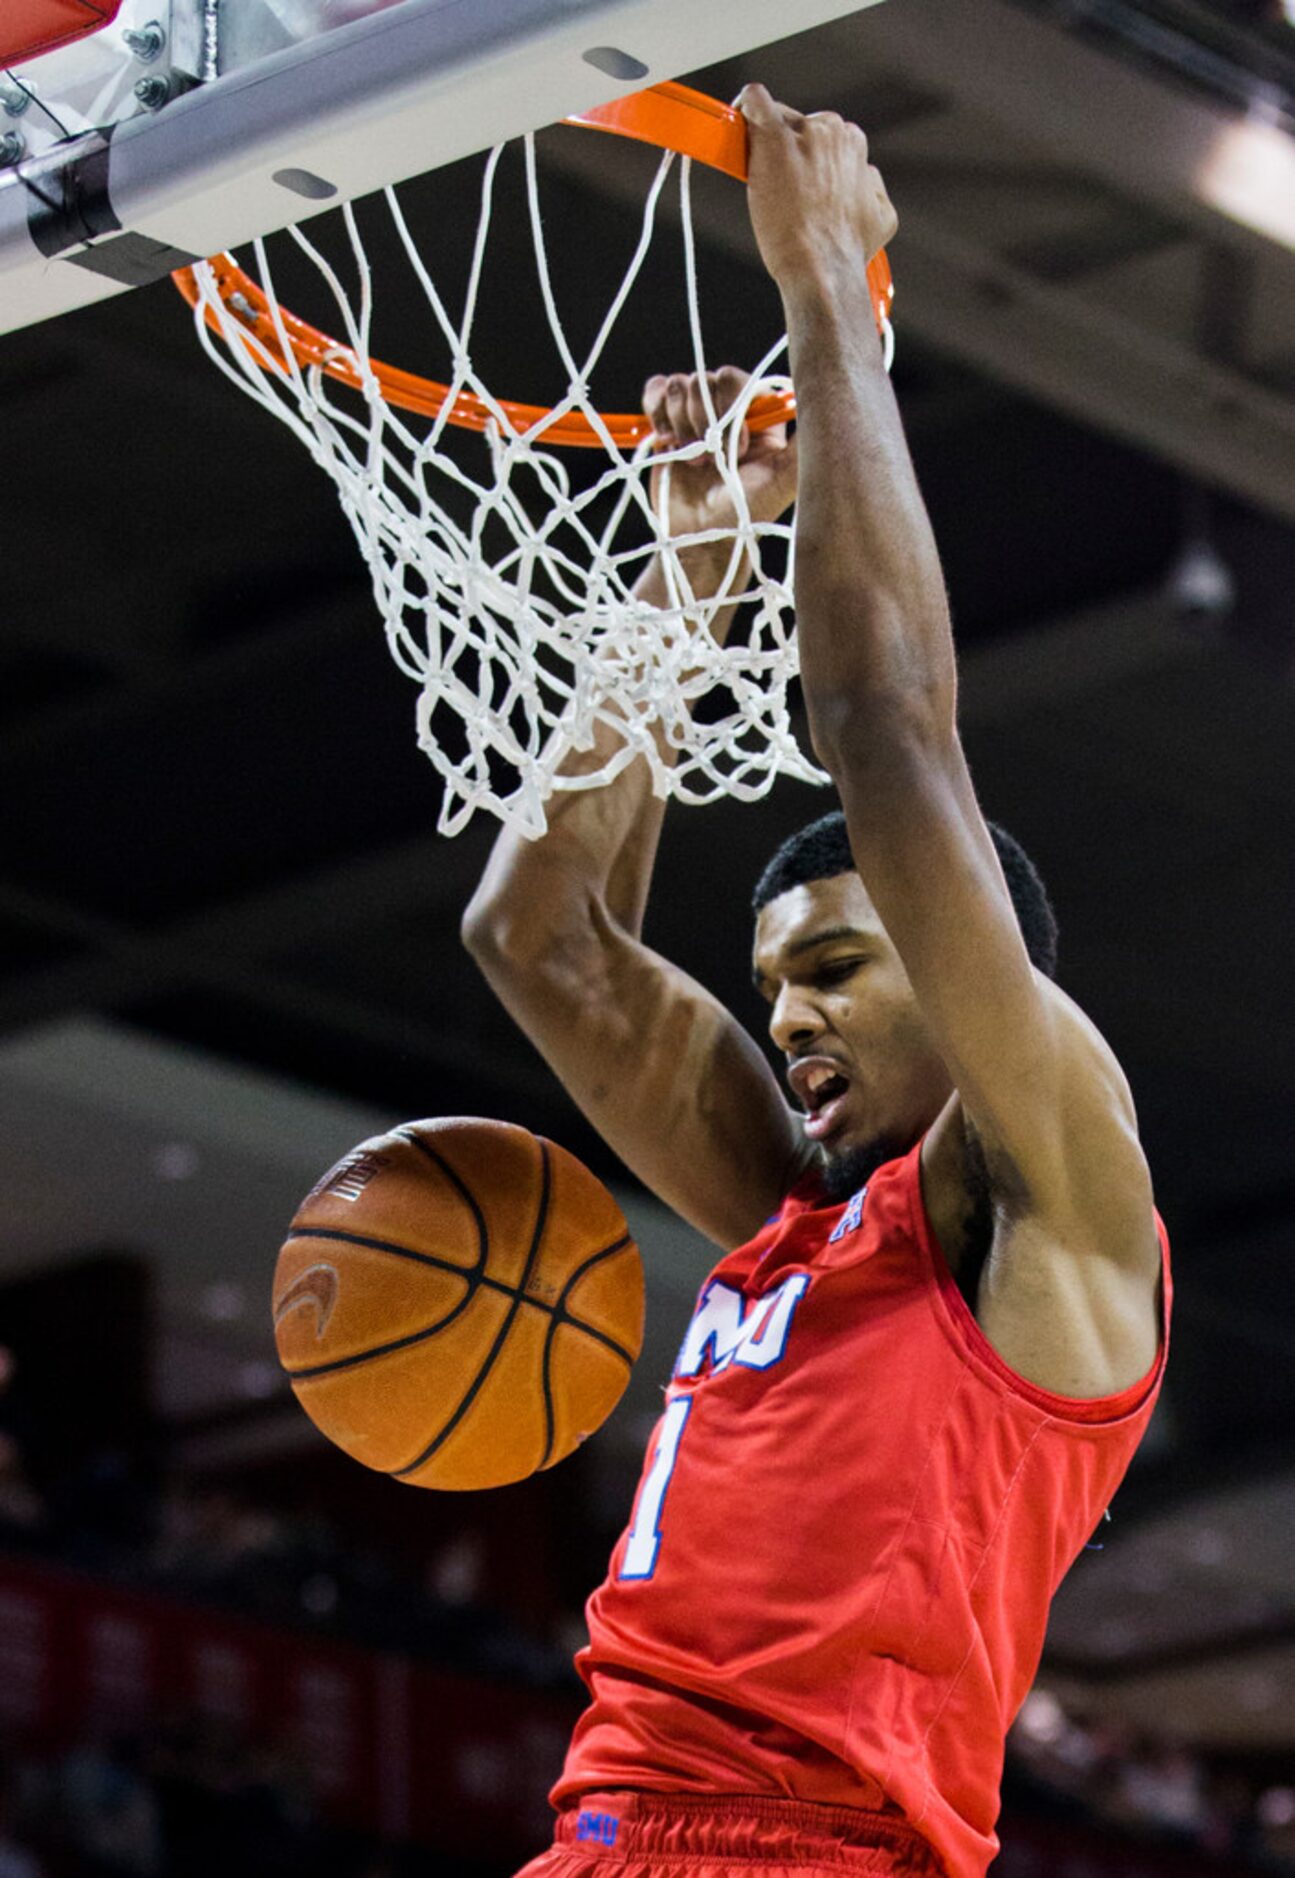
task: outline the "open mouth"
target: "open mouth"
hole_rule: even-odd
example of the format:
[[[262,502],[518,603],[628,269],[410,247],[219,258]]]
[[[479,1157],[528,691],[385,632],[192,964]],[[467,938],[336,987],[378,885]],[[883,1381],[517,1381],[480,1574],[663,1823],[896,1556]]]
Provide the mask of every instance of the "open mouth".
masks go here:
[[[788,1080],[805,1113],[805,1132],[810,1139],[820,1140],[832,1133],[842,1118],[844,1105],[851,1086],[851,1078],[833,1058],[818,1056],[799,1060],[789,1067]]]

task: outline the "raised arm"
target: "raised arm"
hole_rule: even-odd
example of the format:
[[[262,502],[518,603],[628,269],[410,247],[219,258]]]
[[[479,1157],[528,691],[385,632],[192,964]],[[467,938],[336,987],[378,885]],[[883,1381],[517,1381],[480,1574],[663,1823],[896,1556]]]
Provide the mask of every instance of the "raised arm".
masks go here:
[[[549,831],[535,843],[503,830],[462,924],[463,940],[498,996],[614,1151],[663,1201],[713,1241],[729,1248],[751,1236],[783,1196],[802,1137],[796,1120],[758,1046],[730,1014],[692,978],[643,944],[640,937],[665,806],[652,792],[648,765],[639,758],[605,788],[556,793],[548,801]],[[751,511],[759,519],[776,519],[795,497],[795,450],[780,429],[747,439],[741,470]],[[676,536],[723,523],[721,482],[709,468],[676,466],[671,477],[671,530]],[[704,431],[705,415],[695,379],[653,378],[645,390],[645,408],[659,434],[687,442]],[[695,550],[686,567],[694,592],[714,594],[727,563]],[[619,742],[613,729],[600,725],[593,752],[569,756],[562,769],[573,775],[597,767]],[[744,375],[730,370],[712,379],[712,395],[723,410],[739,391]],[[665,577],[654,563],[639,583],[638,597],[665,606]],[[705,915],[705,882],[680,883]],[[732,619],[721,616],[712,628],[722,639]],[[674,755],[660,740],[664,761]]]
[[[804,118],[753,85],[740,101],[751,130],[750,208],[760,250],[783,295],[797,395],[800,481],[797,517],[796,594],[802,678],[814,749],[838,787],[858,871],[910,979],[923,1018],[986,1157],[1000,1218],[1015,1222],[1013,1253],[990,1262],[988,1311],[994,1311],[994,1286],[1006,1287],[1013,1312],[1039,1274],[1026,1265],[1046,1256],[1050,1281],[1068,1264],[1075,1294],[1098,1300],[1096,1331],[1119,1343],[1129,1318],[1139,1319],[1133,1343],[1143,1354],[1159,1262],[1149,1182],[1123,1077],[1103,1040],[1064,995],[1033,971],[969,777],[956,727],[956,673],[949,613],[938,557],[870,312],[865,265],[895,231],[896,218],[861,131],[830,114]]]

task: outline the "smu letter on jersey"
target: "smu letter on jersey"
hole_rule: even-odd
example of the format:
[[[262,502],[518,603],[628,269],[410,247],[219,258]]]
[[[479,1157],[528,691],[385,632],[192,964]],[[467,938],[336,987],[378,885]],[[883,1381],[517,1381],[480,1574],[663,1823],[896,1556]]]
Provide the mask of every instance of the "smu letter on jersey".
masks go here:
[[[713,1374],[722,1371],[731,1363],[752,1369],[766,1369],[782,1357],[795,1308],[810,1283],[808,1274],[796,1274],[744,1309],[745,1301],[741,1293],[716,1280],[709,1285],[690,1324],[674,1369],[677,1378],[697,1376],[709,1351]]]

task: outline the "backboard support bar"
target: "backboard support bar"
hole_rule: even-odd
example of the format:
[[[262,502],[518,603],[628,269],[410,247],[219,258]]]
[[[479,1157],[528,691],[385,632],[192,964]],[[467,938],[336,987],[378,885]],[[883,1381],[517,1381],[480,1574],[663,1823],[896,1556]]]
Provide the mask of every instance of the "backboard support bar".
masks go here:
[[[143,112],[0,173],[0,331],[26,325],[157,277],[190,258],[230,248],[349,199],[461,158],[635,90],[786,36],[787,0],[746,0],[700,8],[692,0],[444,0],[404,0],[197,85],[153,113]],[[860,10],[857,0],[801,0],[794,13],[798,31]],[[315,193],[305,197],[292,179],[305,173]]]

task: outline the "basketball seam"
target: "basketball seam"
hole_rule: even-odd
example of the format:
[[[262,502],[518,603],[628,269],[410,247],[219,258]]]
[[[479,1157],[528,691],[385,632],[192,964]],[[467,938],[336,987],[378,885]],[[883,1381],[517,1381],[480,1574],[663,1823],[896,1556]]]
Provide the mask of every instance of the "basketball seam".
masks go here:
[[[547,1442],[537,1472],[549,1464],[555,1434],[550,1373],[551,1355],[558,1328],[564,1323],[569,1324],[600,1342],[622,1358],[632,1370],[634,1360],[625,1349],[604,1333],[600,1332],[567,1310],[566,1300],[574,1286],[597,1264],[633,1243],[631,1235],[627,1232],[617,1241],[593,1254],[569,1276],[563,1287],[546,1335],[543,1356],[543,1376],[547,1417]]]
[[[319,1238],[351,1244],[431,1266],[438,1270],[469,1278],[474,1282],[479,1281],[479,1267],[464,1267],[447,1260],[384,1240],[347,1232],[338,1228],[307,1227],[292,1227],[286,1236],[288,1241],[305,1238]]]
[[[551,1169],[547,1144],[539,1140],[541,1156],[541,1188],[540,1201],[531,1244],[519,1286],[512,1304],[487,1356],[454,1412],[432,1441],[410,1462],[400,1467],[387,1470],[395,1479],[418,1471],[436,1453],[463,1419],[482,1388],[501,1352],[523,1301],[522,1295],[534,1269],[548,1216],[551,1187]],[[551,1412],[546,1383],[546,1412]],[[473,1199],[473,1210],[482,1218]],[[466,1195],[469,1191],[456,1180]],[[488,1237],[485,1244],[488,1259]]]
[[[286,1240],[317,1238],[352,1244],[427,1265],[438,1271],[467,1279],[474,1288],[479,1285],[509,1296],[517,1295],[516,1288],[481,1271],[480,1266],[464,1267],[445,1259],[404,1247],[392,1242],[355,1234],[332,1228],[304,1227],[290,1229]],[[534,1300],[540,1308],[551,1309],[538,1300]]]
[[[470,1303],[475,1295],[475,1287],[469,1286],[464,1296],[447,1315],[431,1325],[382,1345],[368,1347],[349,1356],[333,1359],[325,1363],[295,1370],[284,1367],[290,1381],[305,1380],[359,1365],[409,1347],[434,1336],[454,1322]]]
[[[399,1138],[406,1140],[419,1152],[434,1162],[457,1189],[470,1208],[478,1229],[480,1270],[484,1272],[488,1259],[488,1233],[483,1213],[474,1195],[455,1168],[413,1129],[406,1127],[395,1131]]]
[[[609,1335],[583,1319],[569,1312],[557,1311],[554,1315],[553,1330],[567,1324],[598,1342],[632,1367],[635,1359],[628,1350]]]
[[[519,1289],[488,1278],[475,1279],[466,1269],[450,1265],[438,1267],[465,1279],[469,1285],[464,1297],[446,1317],[404,1337],[319,1364],[295,1370],[284,1363],[283,1368],[291,1381],[306,1380],[358,1365],[414,1345],[448,1327],[470,1303],[478,1288],[488,1288],[511,1298],[521,1304],[550,1316],[554,1321],[548,1336],[558,1324],[568,1324],[602,1344],[633,1368],[634,1356],[612,1337],[567,1309],[564,1300],[571,1288],[594,1264],[633,1243],[628,1233],[612,1244],[592,1255],[567,1282],[556,1305],[523,1294]],[[363,1245],[376,1244],[353,1235],[319,1233],[313,1236],[330,1236]],[[305,1232],[296,1236],[312,1236]]]
[[[285,1373],[291,1381],[310,1379],[334,1371],[356,1366],[400,1350],[437,1334],[450,1325],[471,1301],[477,1287],[470,1287],[465,1296],[446,1317],[405,1337],[320,1364],[295,1370],[283,1364]],[[503,1285],[484,1286],[479,1288],[494,1289],[514,1299],[516,1303],[550,1316],[556,1326],[567,1324],[600,1343],[632,1367],[634,1359],[629,1352],[606,1333],[571,1313],[527,1296]]]

